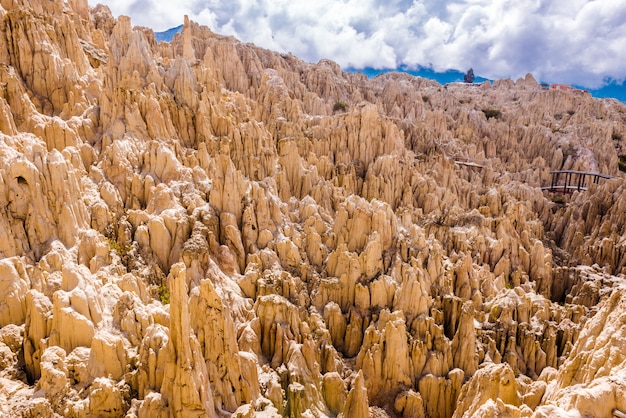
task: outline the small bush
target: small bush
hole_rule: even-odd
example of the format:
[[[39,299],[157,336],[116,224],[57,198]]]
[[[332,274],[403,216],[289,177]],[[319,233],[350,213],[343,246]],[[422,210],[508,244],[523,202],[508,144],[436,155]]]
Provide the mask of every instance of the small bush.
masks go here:
[[[618,141],[622,139],[622,136],[620,132],[614,131],[611,136],[613,140],[614,140]]]
[[[159,296],[159,298],[162,304],[165,305],[170,303],[170,293],[168,287],[164,284],[162,284],[157,287],[157,291]]]
[[[626,172],[626,155],[621,155],[619,160],[618,163],[619,170],[623,172]]]
[[[566,112],[571,116],[575,114],[575,110],[571,109]]]
[[[119,244],[116,240],[110,237],[106,237],[107,241],[108,242],[111,249],[115,251],[118,255],[123,256],[127,255],[131,248],[128,244],[123,246]]]
[[[482,109],[482,111],[485,115],[487,119],[494,118],[499,118],[501,114],[501,113],[499,110],[495,109]]]
[[[341,111],[343,112],[347,111],[348,107],[347,103],[346,103],[342,101],[337,101],[333,106],[333,112]]]
[[[422,99],[424,103],[430,103],[430,96],[426,95],[422,95]]]

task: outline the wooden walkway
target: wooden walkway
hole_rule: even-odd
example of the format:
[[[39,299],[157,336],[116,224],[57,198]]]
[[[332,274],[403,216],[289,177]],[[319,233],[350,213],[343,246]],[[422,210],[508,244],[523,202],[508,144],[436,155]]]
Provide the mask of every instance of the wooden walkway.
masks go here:
[[[478,163],[474,160],[466,157],[454,156],[449,156],[453,161],[455,165],[462,165],[481,169],[484,168],[484,165]]]
[[[612,176],[600,173],[571,170],[560,170],[551,172],[552,178],[551,185],[547,187],[542,187],[542,190],[547,190],[553,192],[568,193],[572,193],[575,191],[582,191],[587,190],[589,184],[598,184],[601,179],[610,179],[614,177]]]

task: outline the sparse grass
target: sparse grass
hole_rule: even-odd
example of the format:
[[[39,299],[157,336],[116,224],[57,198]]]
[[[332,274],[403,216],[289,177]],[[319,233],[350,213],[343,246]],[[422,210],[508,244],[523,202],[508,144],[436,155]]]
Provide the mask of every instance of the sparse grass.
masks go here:
[[[348,104],[342,101],[337,101],[333,106],[333,112],[337,112],[339,111],[344,112],[348,110]]]
[[[496,109],[482,109],[482,111],[485,115],[487,119],[496,118],[496,119],[500,117],[501,113],[502,112]]]
[[[119,244],[116,240],[110,237],[106,237],[107,241],[108,242],[111,249],[115,251],[118,255],[123,256],[127,255],[128,253],[131,249],[130,245],[125,245],[123,246]]]

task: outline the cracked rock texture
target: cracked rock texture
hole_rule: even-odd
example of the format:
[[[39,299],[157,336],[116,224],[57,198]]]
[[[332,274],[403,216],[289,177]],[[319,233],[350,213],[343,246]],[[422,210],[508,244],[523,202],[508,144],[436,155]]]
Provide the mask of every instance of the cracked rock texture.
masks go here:
[[[626,107],[617,101],[543,89],[532,77],[473,85],[439,83],[394,72],[374,78],[345,73],[333,62],[307,63],[290,54],[280,54],[216,34],[189,20],[170,43],[157,43],[150,28],[133,27],[128,17],[114,18],[106,6],[89,7],[86,0],[0,0],[0,412],[5,416],[44,417],[323,417],[493,417],[605,416],[626,411],[626,284],[626,185],[618,167],[619,156],[626,154]],[[614,177],[567,196],[546,192],[551,170],[597,171]]]

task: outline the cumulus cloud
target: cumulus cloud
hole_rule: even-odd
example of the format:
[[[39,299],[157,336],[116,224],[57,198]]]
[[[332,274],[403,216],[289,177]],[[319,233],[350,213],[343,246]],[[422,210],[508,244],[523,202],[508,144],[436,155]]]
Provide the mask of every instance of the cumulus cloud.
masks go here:
[[[597,87],[608,79],[624,80],[626,72],[626,0],[571,0],[565,3],[559,0],[311,0],[181,0],[174,2],[151,0],[103,0],[116,16],[122,14],[130,16],[134,24],[148,26],[158,31],[180,25],[185,15],[223,35],[232,35],[246,42],[282,52],[290,52],[311,63],[327,57],[337,62],[343,67],[364,68],[431,67],[436,70],[474,68],[476,73],[489,78],[520,77],[530,72],[538,79],[547,82],[562,82]]]

